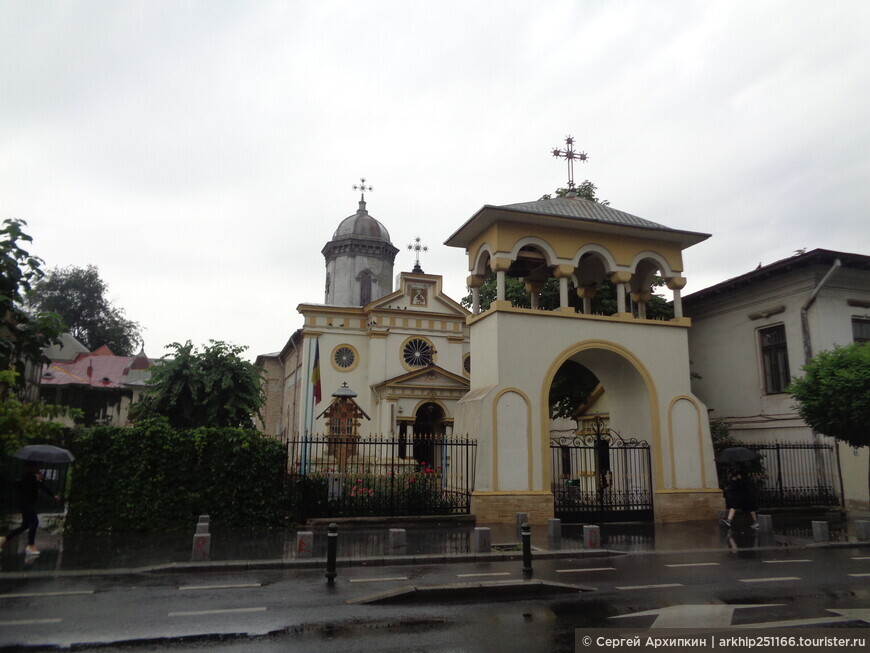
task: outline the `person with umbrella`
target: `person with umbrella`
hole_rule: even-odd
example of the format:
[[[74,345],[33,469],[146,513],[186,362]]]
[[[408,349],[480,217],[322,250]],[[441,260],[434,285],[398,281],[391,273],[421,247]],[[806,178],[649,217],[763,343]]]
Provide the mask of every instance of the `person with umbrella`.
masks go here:
[[[25,447],[17,452],[12,456],[26,460],[26,467],[16,486],[16,499],[22,518],[20,526],[11,530],[4,536],[0,536],[0,550],[4,546],[7,540],[28,530],[28,544],[25,555],[32,556],[40,555],[40,551],[35,547],[35,538],[39,522],[36,505],[40,490],[60,502],[62,498],[58,495],[54,495],[45,483],[43,474],[39,468],[39,453],[33,451],[37,446],[32,446],[31,448]],[[71,458],[71,454],[61,449],[65,453]],[[59,449],[52,446],[51,449]]]
[[[752,519],[751,528],[756,529],[758,528],[756,499],[754,489],[750,482],[745,478],[739,466],[759,459],[759,454],[755,451],[746,447],[735,446],[722,449],[716,456],[716,462],[722,464],[731,464],[730,480],[724,489],[724,494],[728,511],[727,517],[720,520],[724,525],[731,529],[732,522],[737,510],[749,512]]]

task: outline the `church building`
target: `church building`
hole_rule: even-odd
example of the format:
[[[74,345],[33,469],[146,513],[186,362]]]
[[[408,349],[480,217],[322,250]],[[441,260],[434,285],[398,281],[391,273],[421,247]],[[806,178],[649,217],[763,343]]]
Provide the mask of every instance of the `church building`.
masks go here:
[[[362,181],[358,211],[342,220],[322,250],[325,266],[323,303],[301,303],[297,308],[305,320],[302,328],[293,333],[281,352],[258,356],[256,363],[265,371],[267,396],[262,430],[285,441],[311,434],[329,434],[330,426],[324,413],[334,392],[345,387],[357,395],[353,398],[365,417],[361,418],[358,434],[402,437],[452,435],[456,403],[469,390],[470,360],[466,318],[469,312],[442,290],[442,276],[425,273],[419,263],[419,252],[425,249],[417,238],[408,248],[417,252],[417,265],[394,276],[394,263],[398,250],[384,225],[368,212],[364,193],[372,189]]]

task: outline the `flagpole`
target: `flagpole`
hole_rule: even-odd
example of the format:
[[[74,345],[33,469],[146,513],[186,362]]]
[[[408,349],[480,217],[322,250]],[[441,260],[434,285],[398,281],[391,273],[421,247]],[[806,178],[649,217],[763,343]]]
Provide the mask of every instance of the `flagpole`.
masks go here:
[[[310,399],[309,395],[312,393],[311,384],[311,368],[309,364],[311,361],[311,340],[309,337],[308,342],[308,349],[305,362],[306,378],[304,389],[304,411],[302,427],[303,427],[302,440],[302,454],[301,458],[302,468],[302,474],[307,476],[308,468],[308,420]]]

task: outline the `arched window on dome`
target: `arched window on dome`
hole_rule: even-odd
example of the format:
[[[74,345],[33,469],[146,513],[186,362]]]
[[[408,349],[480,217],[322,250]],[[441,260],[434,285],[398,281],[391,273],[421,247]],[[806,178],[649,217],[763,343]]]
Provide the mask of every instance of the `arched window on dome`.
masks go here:
[[[372,273],[368,270],[363,270],[358,277],[360,286],[360,305],[363,306],[367,305],[372,299]]]

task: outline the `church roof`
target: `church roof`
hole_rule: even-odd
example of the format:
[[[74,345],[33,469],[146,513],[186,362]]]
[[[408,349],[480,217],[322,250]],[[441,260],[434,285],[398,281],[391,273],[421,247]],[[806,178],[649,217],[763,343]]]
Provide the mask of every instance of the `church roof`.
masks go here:
[[[386,228],[376,219],[367,213],[365,201],[360,201],[358,211],[354,214],[346,218],[340,223],[333,236],[333,240],[352,237],[364,237],[384,240],[390,243],[390,237]]]
[[[708,238],[709,234],[679,230],[618,210],[606,205],[577,197],[555,197],[555,198],[498,206],[486,204],[444,242],[449,246],[467,247],[470,242],[492,224],[497,221],[520,222],[530,222],[538,224],[548,224],[564,228],[635,232],[635,235],[680,242],[685,246],[696,244]]]
[[[668,227],[610,207],[600,203],[577,197],[554,197],[556,198],[505,205],[498,207],[503,210],[513,210],[522,212],[556,216],[629,226],[668,230]]]

